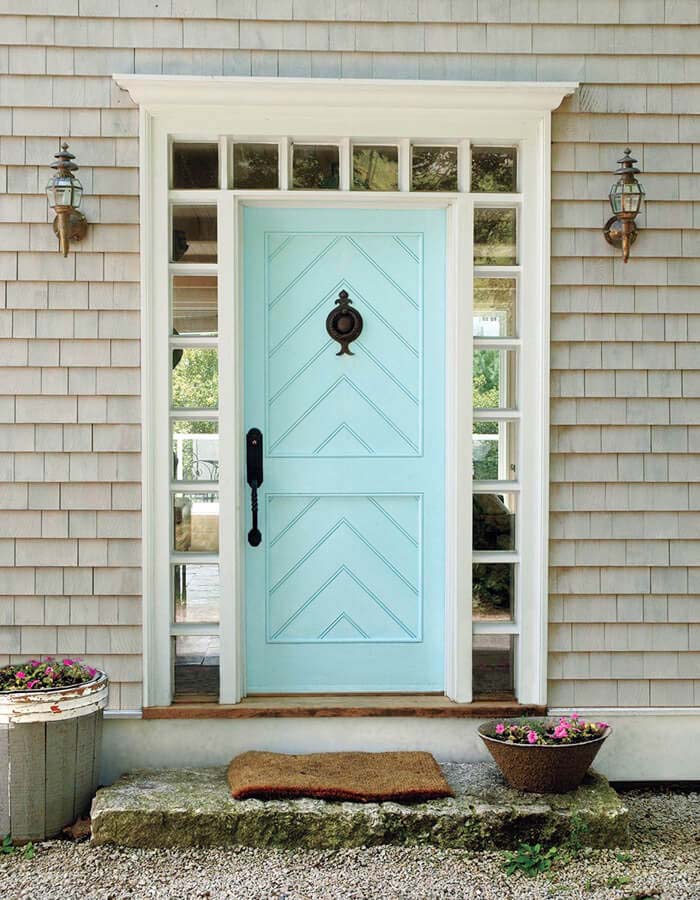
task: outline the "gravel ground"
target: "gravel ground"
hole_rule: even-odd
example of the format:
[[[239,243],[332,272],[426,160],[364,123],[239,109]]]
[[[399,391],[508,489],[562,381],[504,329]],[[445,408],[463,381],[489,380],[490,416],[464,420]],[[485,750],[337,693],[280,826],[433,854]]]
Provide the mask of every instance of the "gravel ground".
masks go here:
[[[428,849],[380,848],[326,852],[292,852],[239,849],[155,850],[128,850],[58,841],[38,845],[36,858],[27,861],[18,854],[0,859],[0,900],[140,900],[145,897],[172,900],[345,900],[426,900],[436,898],[479,898],[483,900],[529,900],[533,898],[595,898],[615,900],[657,897],[667,900],[700,900],[700,794],[640,791],[624,794],[632,815],[633,848],[620,854],[614,851],[590,851],[548,875],[530,879],[519,874],[507,878],[502,870],[502,853],[469,853]],[[615,887],[611,881],[627,878],[623,886]]]

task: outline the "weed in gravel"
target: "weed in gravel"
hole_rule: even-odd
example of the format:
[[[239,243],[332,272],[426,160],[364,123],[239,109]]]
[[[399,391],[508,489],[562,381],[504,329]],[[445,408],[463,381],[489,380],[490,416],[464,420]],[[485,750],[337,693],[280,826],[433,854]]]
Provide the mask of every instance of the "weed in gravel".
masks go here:
[[[531,878],[550,870],[558,852],[558,848],[554,847],[544,850],[540,844],[530,845],[522,842],[517,851],[505,851],[504,867],[508,876],[520,871]]]
[[[627,876],[610,876],[607,881],[607,888],[619,888],[623,887],[632,880]]]
[[[13,842],[11,835],[7,834],[3,839],[0,845],[0,854],[5,855],[12,855],[18,852],[20,852],[24,859],[31,860],[36,856],[36,850],[32,842],[29,842],[20,848],[16,847]]]

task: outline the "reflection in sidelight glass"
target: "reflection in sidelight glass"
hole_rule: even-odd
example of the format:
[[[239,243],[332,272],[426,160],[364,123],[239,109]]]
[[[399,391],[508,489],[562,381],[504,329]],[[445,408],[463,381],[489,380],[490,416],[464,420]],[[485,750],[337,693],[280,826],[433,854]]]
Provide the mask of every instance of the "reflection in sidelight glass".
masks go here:
[[[473,567],[472,584],[472,599],[473,619],[478,620],[509,620],[513,618],[515,592],[515,563],[475,563]]]
[[[471,188],[472,192],[486,192],[493,193],[497,192],[516,193],[517,187],[516,148],[482,147],[473,147],[471,153],[472,159]]]
[[[486,278],[474,277],[474,290],[473,333],[474,337],[516,337],[516,280],[512,278]]]
[[[369,146],[353,145],[353,182],[352,186],[354,190],[385,191],[398,191],[398,146]]]
[[[172,208],[172,237],[171,260],[175,262],[188,262],[215,263],[217,259],[217,206],[201,205],[179,205]]]
[[[172,352],[171,395],[171,406],[177,409],[216,409],[218,405],[218,354],[215,348],[175,348]]]
[[[474,210],[474,265],[480,266],[501,265],[513,265],[517,264],[516,241],[516,210],[512,208],[502,208],[478,207]]]
[[[515,519],[517,507],[517,494],[477,493],[473,495],[473,550],[478,551],[510,551],[515,550]]]
[[[177,623],[217,623],[219,619],[219,566],[214,564],[189,564],[173,566],[173,596],[174,600],[173,621]]]
[[[180,635],[173,638],[174,688],[174,696],[181,701],[187,698],[194,700],[202,696],[216,698],[219,693],[219,673],[220,643],[217,635]]]
[[[175,275],[172,279],[171,301],[172,305],[172,331],[173,335],[192,336],[216,336],[218,328],[217,276],[208,276]]]
[[[473,693],[475,697],[503,695],[514,695],[514,680],[516,639],[514,635],[492,634],[479,634],[473,636],[472,653],[473,677]]]
[[[491,480],[517,480],[517,455],[516,434],[517,424],[512,421],[500,421],[475,419],[473,423],[472,448],[473,479],[478,481]]]
[[[277,189],[279,185],[279,149],[277,143],[235,143],[233,149],[233,189]]]
[[[473,354],[473,409],[513,409],[516,405],[516,389],[517,351],[496,349],[476,349]]]
[[[219,185],[219,168],[218,145],[214,143],[192,142],[174,142],[172,149],[172,189],[216,189]]]
[[[411,158],[411,190],[416,191],[458,191],[458,148],[453,146],[413,146]]]
[[[213,420],[181,420],[172,422],[173,479],[179,481],[219,481],[219,452],[218,423]]]
[[[173,550],[177,552],[193,552],[214,553],[218,551],[219,543],[219,507],[218,496],[215,492],[198,493],[173,493]]]
[[[293,144],[293,172],[292,185],[293,189],[339,189],[339,149],[337,145]]]

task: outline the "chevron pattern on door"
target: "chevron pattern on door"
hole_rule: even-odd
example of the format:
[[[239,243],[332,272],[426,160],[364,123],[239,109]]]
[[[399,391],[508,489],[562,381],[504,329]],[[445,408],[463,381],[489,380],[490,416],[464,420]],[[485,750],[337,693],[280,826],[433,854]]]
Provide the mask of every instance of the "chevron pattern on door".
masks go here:
[[[266,276],[267,416],[268,454],[281,457],[404,457],[419,456],[422,451],[422,234],[283,234],[266,233]],[[351,348],[356,357],[351,368],[337,365],[334,358],[339,346],[326,334],[325,319],[343,288],[364,319],[364,331]]]
[[[323,642],[420,641],[422,636],[420,563],[421,555],[421,499],[419,495],[380,496],[305,496],[268,494],[266,524],[269,541],[267,576],[267,642]]]

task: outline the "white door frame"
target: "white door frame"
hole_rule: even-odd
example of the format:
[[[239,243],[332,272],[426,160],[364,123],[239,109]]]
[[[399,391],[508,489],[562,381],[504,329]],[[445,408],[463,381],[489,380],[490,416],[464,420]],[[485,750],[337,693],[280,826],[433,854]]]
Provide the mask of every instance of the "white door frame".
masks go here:
[[[529,603],[521,604],[519,630],[526,651],[518,654],[519,699],[526,704],[546,702],[548,389],[550,111],[578,86],[572,83],[493,83],[115,75],[115,79],[140,106],[141,262],[143,359],[144,705],[167,705],[170,701],[170,641],[171,637],[170,554],[161,530],[170,517],[168,398],[169,334],[169,203],[217,203],[219,263],[196,271],[215,271],[219,279],[219,334],[241,334],[240,208],[244,204],[386,208],[444,207],[448,210],[446,460],[447,498],[445,691],[454,701],[471,701],[471,466],[472,218],[474,205],[518,204],[522,293],[532,303],[517,344],[532,351],[537,366],[522,366],[521,395],[536,427],[521,444],[521,470],[536,475],[518,487],[531,512],[522,534],[520,557],[529,559],[527,582],[519,587]],[[221,185],[230,185],[230,137],[251,140],[250,135],[269,140],[288,134],[300,141],[339,142],[343,172],[341,190],[329,192],[288,191],[289,138],[280,141],[280,191],[168,191],[169,145],[171,138],[220,141]],[[220,430],[220,456],[234,463],[222,469],[219,485],[220,505],[220,575],[221,703],[239,702],[244,685],[243,570],[242,360],[240,343],[229,353],[220,352],[220,421],[235,424]],[[524,189],[516,195],[469,194],[469,139],[474,142],[517,144]],[[425,144],[458,143],[462,149],[459,194],[410,194],[408,152],[411,140]],[[402,149],[398,193],[350,192],[347,164],[351,137],[361,142],[398,143]]]

